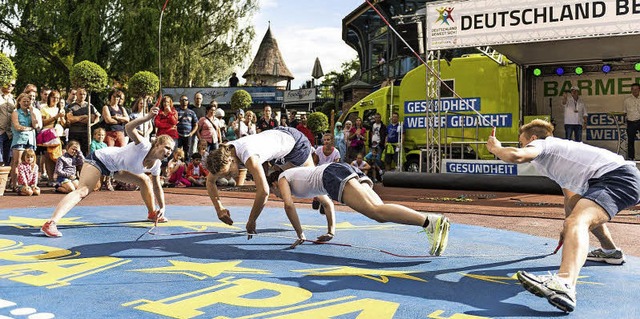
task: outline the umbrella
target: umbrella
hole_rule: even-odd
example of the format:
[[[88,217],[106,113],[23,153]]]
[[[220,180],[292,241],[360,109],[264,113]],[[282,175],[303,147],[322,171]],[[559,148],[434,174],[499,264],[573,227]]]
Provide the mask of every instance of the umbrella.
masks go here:
[[[320,62],[318,56],[315,61],[311,76],[315,79],[318,79],[324,75]]]

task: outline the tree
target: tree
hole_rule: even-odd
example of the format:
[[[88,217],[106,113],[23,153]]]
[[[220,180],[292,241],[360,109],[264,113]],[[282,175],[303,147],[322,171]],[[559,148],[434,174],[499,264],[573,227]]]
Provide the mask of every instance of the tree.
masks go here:
[[[232,110],[244,109],[249,107],[252,103],[252,98],[250,94],[245,90],[239,89],[232,94],[230,101],[230,105]]]
[[[329,128],[328,116],[321,112],[314,112],[310,114],[309,113],[307,121],[307,125],[312,132],[316,134],[319,133],[324,132]]]
[[[0,87],[4,86],[8,84],[12,81],[16,79],[17,75],[16,69],[12,61],[7,56],[0,52]]]
[[[153,0],[50,0],[37,2],[22,0],[3,0],[0,6],[0,48],[8,48],[15,52],[14,61],[21,76],[20,81],[61,87],[69,85],[69,70],[74,63],[85,60],[94,61],[105,68],[111,78],[125,83],[136,71],[158,69],[158,27],[162,1]],[[254,37],[253,26],[240,26],[241,21],[249,19],[257,11],[257,0],[171,0],[166,9],[163,20],[161,41],[163,86],[205,85],[207,82],[225,80],[233,67],[242,64],[250,51],[250,44]]]
[[[358,72],[360,68],[359,62],[356,58],[354,60],[343,62],[340,70],[335,70],[331,71],[324,76],[321,87],[330,89],[321,90],[320,95],[323,98],[329,98],[339,96],[342,88],[345,84],[349,83],[352,79]]]
[[[150,95],[155,95],[159,90],[159,78],[154,73],[147,71],[140,71],[132,76],[129,81],[128,84],[129,93],[135,97],[140,97]]]

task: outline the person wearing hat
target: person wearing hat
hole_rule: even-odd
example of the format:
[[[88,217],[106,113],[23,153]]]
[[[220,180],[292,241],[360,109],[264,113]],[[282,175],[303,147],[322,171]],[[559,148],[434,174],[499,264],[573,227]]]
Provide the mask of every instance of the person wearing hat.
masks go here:
[[[582,131],[583,127],[586,128],[587,118],[587,110],[583,100],[579,98],[579,88],[576,86],[571,86],[570,93],[564,92],[562,100],[562,105],[564,109],[564,121],[565,135],[566,139],[581,142],[582,140]]]
[[[341,161],[344,162],[344,157],[346,154],[346,147],[345,134],[343,130],[343,126],[341,122],[337,121],[335,124],[334,133],[334,145],[339,152],[341,156]]]

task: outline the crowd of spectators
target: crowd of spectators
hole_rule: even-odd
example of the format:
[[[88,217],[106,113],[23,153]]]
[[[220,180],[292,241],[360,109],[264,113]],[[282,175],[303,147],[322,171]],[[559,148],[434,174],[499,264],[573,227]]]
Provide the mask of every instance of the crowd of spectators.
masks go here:
[[[69,90],[63,98],[63,92],[41,87],[38,101],[38,87],[29,83],[20,94],[14,94],[15,82],[1,88],[0,101],[0,165],[12,166],[7,189],[21,195],[39,195],[38,184],[54,187],[59,193],[68,193],[75,189],[85,155],[104,147],[122,147],[129,142],[123,126],[130,121],[144,115],[153,104],[153,97],[140,97],[126,103],[125,93],[117,89],[111,90],[101,110],[88,101],[88,92],[82,88]],[[283,113],[278,121],[270,105],[265,105],[259,115],[250,110],[239,110],[226,116],[215,100],[206,106],[202,104],[203,95],[197,92],[191,105],[187,96],[181,95],[175,106],[172,96],[164,96],[160,102],[161,111],[154,120],[137,128],[138,132],[145,138],[152,139],[157,135],[166,134],[175,140],[176,147],[173,157],[162,166],[165,186],[181,187],[204,186],[208,172],[202,164],[208,153],[217,148],[222,143],[282,126],[294,127],[303,133],[315,148],[315,156],[318,165],[331,162],[344,162],[359,168],[370,175],[375,182],[381,180],[386,165],[381,156],[387,136],[387,129],[381,122],[378,113],[370,131],[364,127],[360,118],[355,119],[355,124],[348,120],[344,124],[337,122],[333,129],[317,137],[307,125],[307,115],[293,110]],[[95,190],[132,190],[131,185],[123,184],[112,180],[110,176],[104,176]],[[236,185],[233,180],[220,179],[218,185]]]

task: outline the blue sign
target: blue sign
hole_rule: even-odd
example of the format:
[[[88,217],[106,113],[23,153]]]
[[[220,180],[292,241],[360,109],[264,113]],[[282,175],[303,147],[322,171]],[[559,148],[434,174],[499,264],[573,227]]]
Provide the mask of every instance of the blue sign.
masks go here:
[[[615,128],[587,128],[586,132],[587,134],[587,140],[600,140],[607,141],[618,140],[618,130]],[[626,135],[625,131],[622,133]]]
[[[435,112],[439,110],[442,112],[457,112],[474,111],[472,110],[481,111],[481,98],[465,98],[461,99],[455,98],[441,98],[439,106],[437,101],[432,99],[431,104],[437,106],[436,108],[430,107],[429,109]],[[423,100],[418,101],[405,101],[404,106],[405,114],[422,114],[426,113],[427,107],[427,101]]]
[[[445,170],[446,168],[446,173],[482,174],[501,175],[517,175],[517,164],[499,163],[487,163],[471,162],[467,163],[456,162],[446,163]]]
[[[444,116],[439,117],[434,117],[434,123],[431,123],[430,127],[443,127],[442,123],[446,121],[446,127],[451,128],[463,128],[461,127],[469,128],[478,126],[481,127],[512,127],[513,119],[511,113],[502,113],[500,114],[484,114],[482,119],[476,115],[448,115],[445,120]],[[425,116],[409,116],[404,118],[405,127],[408,129],[422,129],[426,128],[427,120]]]
[[[589,113],[587,117],[588,126],[616,126],[616,120],[611,116],[607,113]],[[619,124],[624,124],[626,120],[626,117],[623,113],[618,115],[614,115],[617,120]]]

